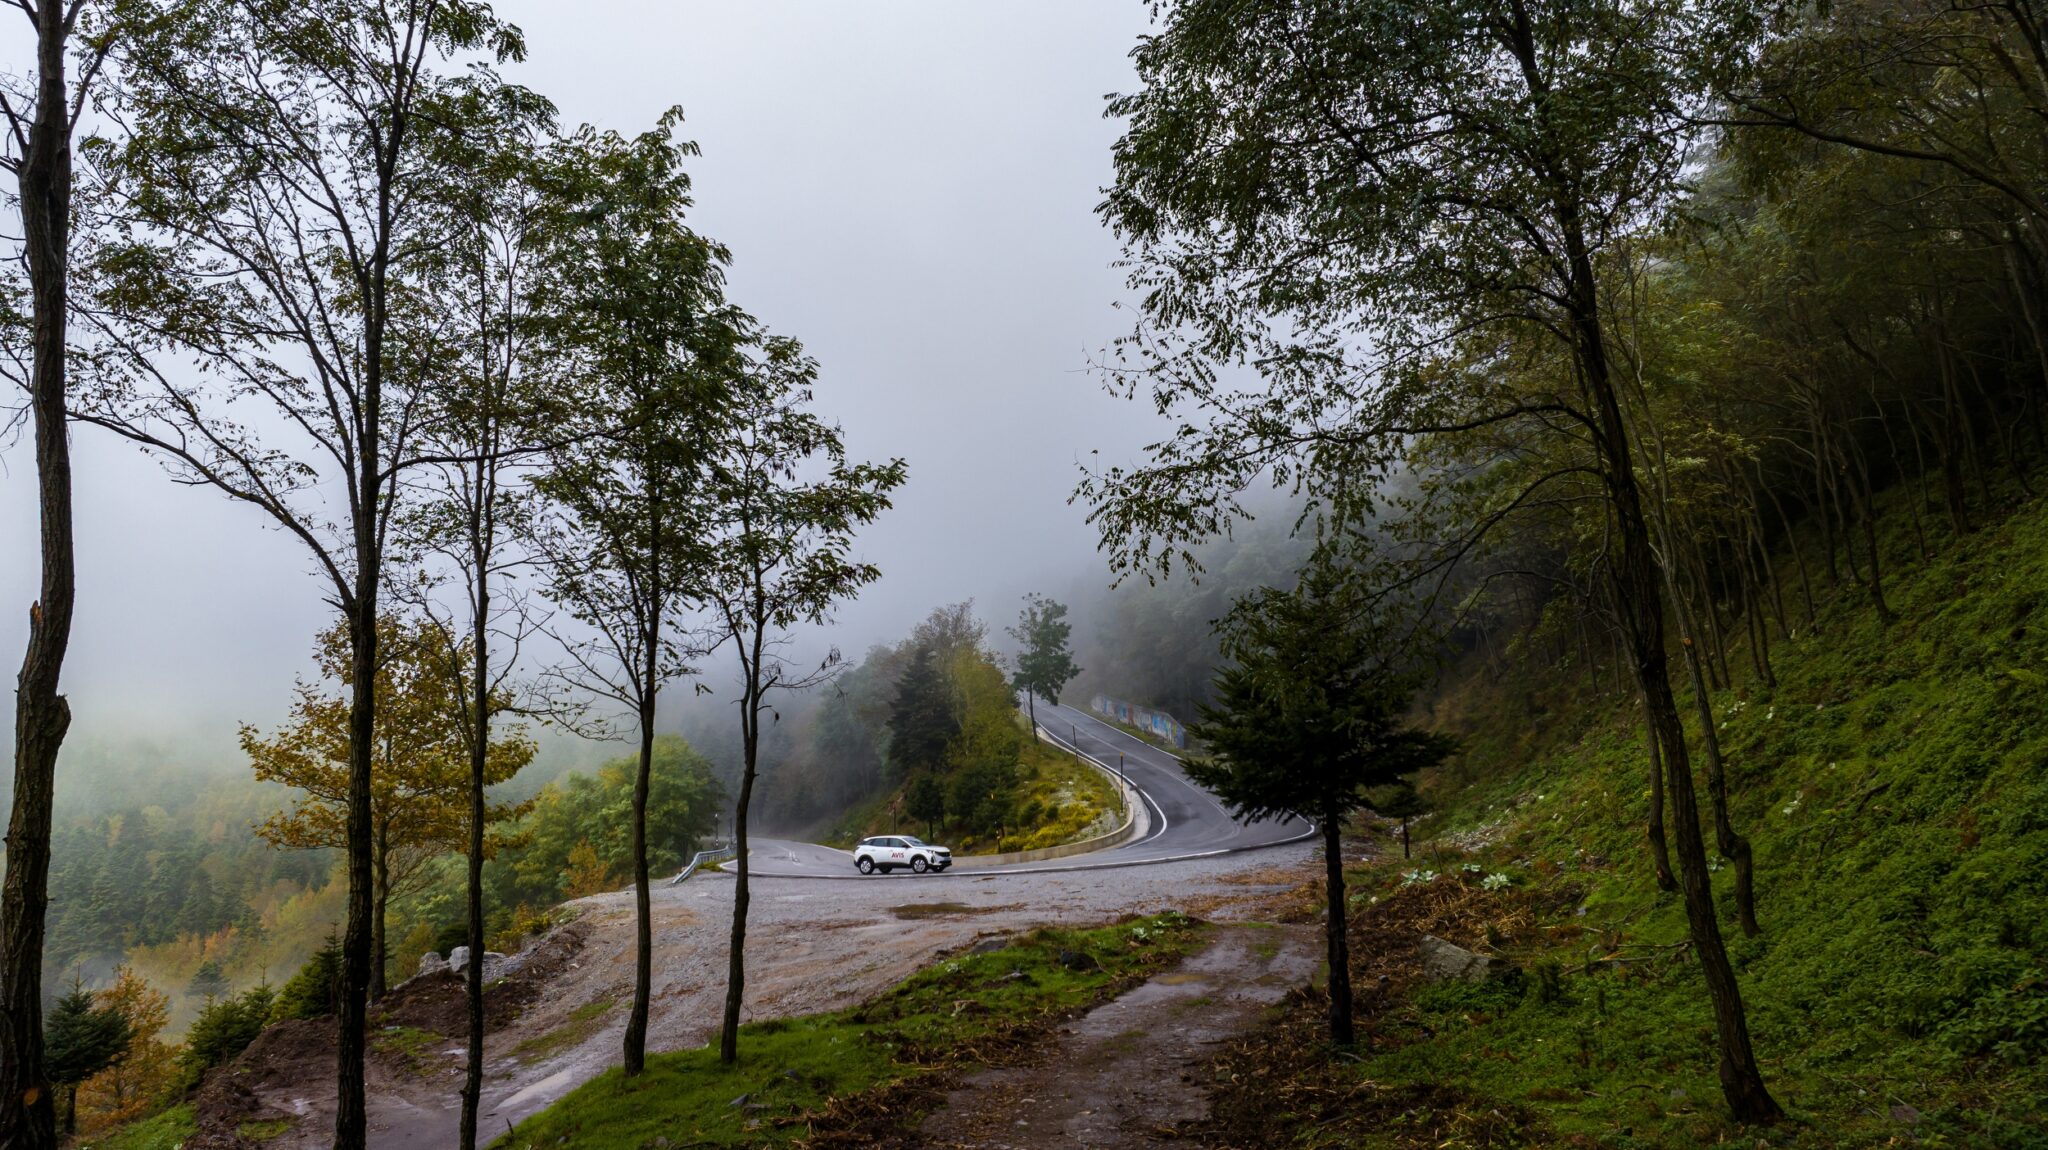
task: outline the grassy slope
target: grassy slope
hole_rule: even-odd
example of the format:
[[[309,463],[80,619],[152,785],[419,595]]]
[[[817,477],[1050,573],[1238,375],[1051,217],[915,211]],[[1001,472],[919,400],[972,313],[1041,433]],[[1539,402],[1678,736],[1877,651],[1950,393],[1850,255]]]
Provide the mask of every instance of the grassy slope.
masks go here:
[[[912,1115],[882,1096],[894,1087],[972,1064],[982,1053],[1010,1050],[1052,1021],[1113,995],[1119,988],[1187,953],[1199,936],[1190,919],[1172,914],[1089,931],[1038,930],[1010,949],[955,957],[916,974],[898,987],[853,1010],[750,1024],[741,1029],[739,1063],[722,1067],[713,1047],[651,1056],[645,1074],[630,1081],[609,1070],[493,1144],[503,1150],[569,1145],[590,1150],[637,1150],[663,1137],[678,1146],[752,1146],[784,1143],[821,1130],[857,1126],[879,1134]],[[1073,972],[1057,961],[1065,950],[1088,953],[1100,968]]]
[[[1733,925],[1729,867],[1715,876],[1759,1054],[1773,1088],[1797,1122],[1771,1134],[1771,1146],[1883,1145],[1893,1139],[2000,1148],[2048,1144],[2048,672],[2048,503],[2033,501],[1959,542],[1930,538],[1934,556],[1914,559],[1907,512],[1893,500],[1887,596],[1899,620],[1883,626],[1852,585],[1822,603],[1817,626],[1774,648],[1775,691],[1752,681],[1746,652],[1730,654],[1738,685],[1712,699],[1730,769],[1735,823],[1755,844],[1761,938],[1744,940]],[[1383,1041],[1360,1070],[1379,1084],[1451,1083],[1481,1098],[1528,1106],[1538,1133],[1490,1135],[1501,1146],[1575,1137],[1599,1146],[1686,1146],[1738,1141],[1719,1111],[1708,1014],[1695,965],[1656,957],[1686,935],[1680,904],[1651,884],[1642,834],[1647,772],[1635,701],[1596,683],[1528,668],[1496,687],[1465,686],[1457,725],[1473,733],[1455,785],[1437,788],[1439,845],[1420,862],[1444,883],[1477,881],[1442,843],[1490,842],[1476,858],[1564,908],[1505,948],[1527,968],[1553,964],[1566,971],[1559,997],[1536,988],[1421,990],[1390,1021],[1428,1039]],[[1389,864],[1362,874],[1361,902],[1393,893],[1405,868]],[[1631,962],[1589,974],[1570,973],[1616,944]],[[1498,895],[1498,914],[1546,902]]]
[[[184,1140],[196,1133],[196,1123],[191,1105],[181,1104],[145,1120],[138,1121],[106,1134],[82,1139],[79,1144],[80,1150],[177,1150]]]
[[[1019,771],[1018,807],[1032,817],[1026,825],[1008,829],[999,845],[992,836],[978,838],[956,830],[939,829],[938,840],[963,855],[1048,847],[1075,841],[1114,829],[1122,813],[1116,792],[1100,771],[1035,739],[1025,745]],[[824,840],[848,848],[863,837],[897,832],[923,834],[923,828],[907,818],[900,821],[891,814],[891,804],[903,794],[900,786],[852,811]]]

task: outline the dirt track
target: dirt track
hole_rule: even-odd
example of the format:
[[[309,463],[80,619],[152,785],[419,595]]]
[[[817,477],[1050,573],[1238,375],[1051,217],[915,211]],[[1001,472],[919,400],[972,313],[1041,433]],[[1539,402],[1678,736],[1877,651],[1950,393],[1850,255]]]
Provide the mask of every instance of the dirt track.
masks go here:
[[[1309,874],[1310,848],[1290,846],[1237,855],[1107,871],[999,876],[893,876],[862,881],[756,880],[748,941],[747,1020],[780,1017],[848,1006],[883,990],[944,951],[1040,925],[1089,924],[1174,908],[1218,922],[1245,917],[1244,905],[1299,883]],[[491,1035],[482,1132],[499,1134],[618,1060],[624,1008],[632,984],[632,896],[620,891],[573,903],[590,932],[583,949],[515,1023]],[[699,1047],[713,1036],[722,1007],[733,878],[711,872],[653,892],[655,964],[648,1048],[657,1051]],[[462,1054],[453,1040],[424,1050],[405,1067],[387,1066],[372,1076],[370,1145],[378,1150],[444,1150],[455,1143]],[[292,1133],[264,1145],[309,1150],[329,1144],[332,1081],[300,1078],[261,1085],[255,1092],[266,1109],[300,1115]]]
[[[1217,1045],[1253,1028],[1262,1012],[1311,979],[1321,963],[1319,932],[1314,926],[1222,926],[1199,953],[1064,1027],[1053,1049],[1032,1064],[985,1071],[972,1077],[924,1121],[919,1134],[929,1150],[1134,1150],[1180,1140],[1185,1128],[1208,1117],[1210,1107],[1206,1081]]]

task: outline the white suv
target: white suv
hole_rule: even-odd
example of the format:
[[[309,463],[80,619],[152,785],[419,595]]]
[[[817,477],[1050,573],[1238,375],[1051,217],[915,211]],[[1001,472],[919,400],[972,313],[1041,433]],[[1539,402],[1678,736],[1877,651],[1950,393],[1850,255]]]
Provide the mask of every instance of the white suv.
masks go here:
[[[854,850],[855,865],[862,874],[872,874],[878,870],[885,874],[899,867],[907,867],[917,873],[944,871],[952,864],[952,857],[949,848],[927,844],[913,836],[874,836],[861,840]]]

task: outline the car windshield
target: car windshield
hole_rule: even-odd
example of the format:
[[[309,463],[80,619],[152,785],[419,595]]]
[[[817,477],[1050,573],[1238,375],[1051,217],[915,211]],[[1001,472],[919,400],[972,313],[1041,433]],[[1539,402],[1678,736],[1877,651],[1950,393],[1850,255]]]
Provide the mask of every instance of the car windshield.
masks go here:
[[[916,846],[927,845],[917,838],[908,836],[904,836],[902,840],[906,846]]]

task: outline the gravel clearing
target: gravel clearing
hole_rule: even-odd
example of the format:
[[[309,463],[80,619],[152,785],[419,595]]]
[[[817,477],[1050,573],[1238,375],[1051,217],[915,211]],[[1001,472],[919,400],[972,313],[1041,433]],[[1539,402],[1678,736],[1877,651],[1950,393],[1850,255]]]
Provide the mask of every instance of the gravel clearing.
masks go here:
[[[1088,925],[1174,909],[1220,923],[1247,918],[1250,905],[1314,876],[1313,849],[1305,843],[1243,853],[1111,870],[1010,874],[891,875],[855,882],[757,877],[752,884],[745,1019],[751,1021],[845,1008],[872,996],[947,952],[1042,925]],[[490,1035],[481,1132],[488,1138],[549,1104],[617,1062],[632,978],[632,894],[616,892],[570,903],[589,935],[580,953],[514,1023]],[[650,1051],[689,1049],[713,1040],[722,1010],[734,877],[705,871],[681,885],[653,888],[655,967],[648,1043]],[[381,1150],[443,1150],[456,1142],[462,1060],[458,1041],[449,1042],[442,1065],[416,1073],[381,1075],[370,1100],[371,1145]],[[266,1147],[323,1148],[330,1140],[332,1081],[279,1083],[280,1098],[262,1100],[305,1117],[289,1135],[266,1143]],[[307,1113],[307,1099],[325,1101]]]

